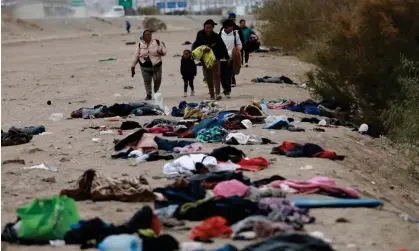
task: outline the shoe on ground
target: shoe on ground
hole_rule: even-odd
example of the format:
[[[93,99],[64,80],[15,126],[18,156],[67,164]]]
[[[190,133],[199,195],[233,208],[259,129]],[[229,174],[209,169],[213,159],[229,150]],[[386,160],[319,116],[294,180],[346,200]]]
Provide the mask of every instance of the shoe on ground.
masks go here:
[[[205,81],[203,82],[204,86],[208,87],[208,85],[207,81]]]
[[[229,94],[225,94],[226,98],[229,99],[231,98],[231,95]]]
[[[191,96],[194,96],[195,94],[195,92],[193,91],[191,91]]]
[[[236,87],[236,86],[235,82],[234,84],[231,84],[231,87]]]
[[[222,98],[222,96],[221,95],[217,95],[216,100],[221,100]]]
[[[248,64],[246,62],[245,67],[248,68]]]
[[[210,100],[216,100],[215,96],[210,96]]]
[[[184,97],[187,97],[187,92],[185,92],[184,95]]]
[[[152,98],[152,96],[151,95],[147,95],[145,99],[146,100],[151,100]]]

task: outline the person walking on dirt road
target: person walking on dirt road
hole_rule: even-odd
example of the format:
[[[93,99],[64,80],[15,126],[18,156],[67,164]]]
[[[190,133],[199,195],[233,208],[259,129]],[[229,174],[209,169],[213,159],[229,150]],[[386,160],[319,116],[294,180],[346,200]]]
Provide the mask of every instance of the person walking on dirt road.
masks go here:
[[[144,82],[146,93],[146,100],[152,100],[152,83],[154,80],[154,93],[158,92],[161,84],[162,78],[162,56],[166,55],[167,51],[164,43],[152,38],[152,34],[150,30],[145,30],[143,33],[144,40],[141,40],[137,49],[135,53],[131,67],[132,78],[135,74],[135,67],[138,62],[141,67],[141,71]]]
[[[203,65],[203,70],[205,73],[211,99],[215,99],[219,100],[222,99],[220,92],[220,59],[229,59],[228,51],[220,35],[214,32],[214,27],[216,24],[213,20],[209,19],[204,24],[204,29],[198,32],[195,42],[193,44],[193,50],[203,45],[208,46],[213,52],[216,59],[212,68],[210,70]]]
[[[249,55],[248,45],[250,37],[254,32],[251,28],[246,26],[246,20],[242,19],[241,21],[240,19],[240,27],[242,31],[243,35],[243,39],[244,41],[242,51],[241,50],[242,56],[242,66],[243,64],[243,59],[244,61],[245,67],[248,67]]]

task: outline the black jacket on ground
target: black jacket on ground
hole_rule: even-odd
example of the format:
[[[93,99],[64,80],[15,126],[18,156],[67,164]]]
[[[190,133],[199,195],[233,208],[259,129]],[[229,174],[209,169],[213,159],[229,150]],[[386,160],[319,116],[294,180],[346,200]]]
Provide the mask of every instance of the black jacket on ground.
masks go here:
[[[193,59],[192,58],[186,59],[182,57],[181,61],[181,65],[180,69],[183,79],[194,79],[197,73],[197,68],[195,63]]]
[[[233,31],[238,31],[239,36],[240,38],[240,42],[241,40],[242,45],[245,45],[244,37],[241,27],[236,24],[234,24]],[[221,33],[224,28],[221,28],[219,34],[221,34]]]
[[[227,49],[220,35],[214,32],[209,36],[206,35],[204,30],[202,30],[197,33],[197,36],[192,48],[192,50],[193,50],[200,46],[205,45],[206,45],[211,48],[217,60],[223,59],[227,59],[231,58],[229,57]]]

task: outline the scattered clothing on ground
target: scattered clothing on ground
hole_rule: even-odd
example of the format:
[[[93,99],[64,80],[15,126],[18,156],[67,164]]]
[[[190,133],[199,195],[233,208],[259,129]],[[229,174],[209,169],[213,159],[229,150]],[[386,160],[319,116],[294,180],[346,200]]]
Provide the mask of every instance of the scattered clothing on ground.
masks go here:
[[[127,202],[148,202],[153,201],[155,197],[147,180],[143,176],[138,177],[128,178],[127,177],[115,178],[105,177],[101,175],[96,171],[92,169],[89,169],[81,176],[74,187],[74,188],[65,189],[60,192],[60,195],[66,195],[78,201],[81,200],[85,200],[102,201],[113,200]]]
[[[209,129],[202,129],[198,132],[197,137],[196,137],[199,142],[212,143],[217,143],[222,142],[227,135],[228,135],[228,131],[221,127],[217,126],[216,126]]]
[[[264,77],[259,77],[253,80],[254,82],[259,83],[271,83],[286,84],[290,84],[295,85],[296,83],[294,82],[289,78],[285,76],[278,77],[274,77],[266,76]]]
[[[230,238],[232,232],[231,227],[227,225],[227,220],[222,217],[218,216],[214,216],[205,220],[199,225],[194,228],[193,229],[189,236],[191,240],[198,241],[206,241],[212,238],[217,237]]]
[[[325,158],[333,160],[344,160],[345,156],[341,155],[337,155],[336,152],[331,151],[327,151],[315,144],[310,143],[300,144],[287,141],[284,141],[281,146],[275,147],[272,149],[271,154],[275,154],[284,155],[288,157],[306,157],[321,158]]]
[[[312,194],[316,193],[342,198],[358,198],[360,197],[358,193],[355,189],[342,187],[338,187],[333,179],[326,177],[321,176],[317,176],[306,181],[292,180],[280,180],[274,181],[268,185],[286,190],[290,190],[290,193],[305,194]]]
[[[242,251],[277,251],[281,250],[294,251],[334,251],[330,245],[324,241],[320,239],[307,235],[295,233],[282,233],[265,239],[257,243],[252,244],[244,248]]]

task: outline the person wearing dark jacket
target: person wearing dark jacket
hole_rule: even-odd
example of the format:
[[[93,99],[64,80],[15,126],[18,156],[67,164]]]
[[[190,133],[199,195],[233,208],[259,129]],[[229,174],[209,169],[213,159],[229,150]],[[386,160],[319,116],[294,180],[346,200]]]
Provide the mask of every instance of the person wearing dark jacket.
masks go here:
[[[181,60],[181,69],[180,67],[182,77],[184,81],[184,97],[187,97],[187,94],[188,84],[191,89],[191,96],[194,96],[194,86],[193,82],[195,77],[197,73],[197,68],[195,63],[191,56],[191,51],[189,50],[184,50],[182,59]]]
[[[241,28],[241,27],[236,24],[236,14],[232,12],[233,13],[229,13],[228,20],[229,20],[233,21],[234,25],[233,27],[233,31],[238,33],[240,38],[241,44],[244,45],[246,41],[245,42],[243,32]],[[230,86],[235,87],[236,85],[236,81],[234,73],[232,76],[232,85]],[[221,34],[223,30],[223,28],[221,28],[219,34]]]
[[[213,52],[216,58],[213,66],[210,70],[203,65],[203,70],[205,73],[211,99],[215,99],[219,100],[222,99],[220,92],[221,85],[220,74],[220,59],[228,59],[230,58],[226,47],[220,35],[214,32],[214,26],[217,25],[213,20],[209,19],[204,24],[204,29],[198,32],[195,42],[193,44],[193,50],[203,45],[208,46]]]

